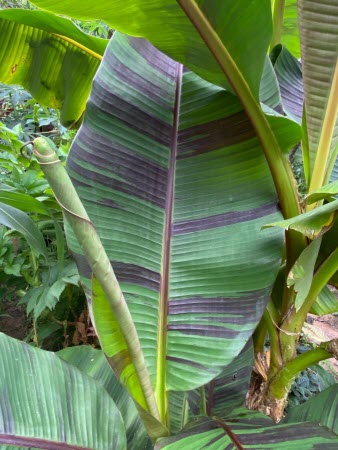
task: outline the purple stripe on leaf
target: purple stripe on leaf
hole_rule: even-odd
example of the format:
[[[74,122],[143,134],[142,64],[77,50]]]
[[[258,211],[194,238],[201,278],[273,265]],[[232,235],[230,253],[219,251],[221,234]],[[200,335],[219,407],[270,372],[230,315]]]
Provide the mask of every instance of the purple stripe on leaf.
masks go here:
[[[178,159],[181,159],[207,153],[222,148],[241,143],[247,140],[255,137],[255,132],[245,112],[241,111],[228,117],[204,124],[195,126],[179,132],[179,136]]]
[[[238,307],[240,303],[241,308],[240,312],[246,314],[249,309],[253,309],[253,313],[256,309],[256,304],[261,299],[265,299],[271,290],[269,289],[260,290],[247,293],[238,292],[239,297],[230,298],[213,298],[197,297],[186,299],[174,300],[170,300],[169,305],[169,315],[203,313],[218,314],[225,313],[231,315],[238,315],[239,311]]]
[[[132,103],[132,98],[129,102],[122,98],[111,93],[103,97],[101,88],[110,89],[101,82],[97,86],[98,80],[93,86],[91,97],[92,102],[89,106],[95,115],[96,107],[101,115],[104,111],[106,118],[115,118],[124,126],[129,128],[131,133],[136,132],[143,136],[141,138],[147,137],[159,144],[168,147],[170,144],[170,136],[171,128],[170,124],[161,120],[152,114],[148,105],[140,103],[136,105]],[[136,101],[140,102],[140,98]]]
[[[186,359],[175,357],[168,355],[167,354],[166,359],[170,361],[175,362],[193,367],[200,369],[204,371],[208,371],[208,368],[203,365],[196,362],[191,361]]]
[[[177,63],[159,51],[146,40],[138,38],[133,38],[129,37],[128,39],[131,46],[134,50],[147,61],[147,64],[151,65],[157,71],[161,72],[167,78],[169,77],[175,79],[177,72]]]
[[[169,332],[172,331],[178,331],[183,334],[188,335],[210,337],[225,339],[234,339],[243,333],[241,330],[234,330],[223,326],[209,325],[208,323],[202,324],[180,324],[169,324],[167,328]],[[212,318],[209,319],[212,321]]]
[[[159,286],[161,277],[160,273],[154,271],[137,265],[126,263],[121,262],[111,261],[114,271],[119,282],[129,283],[147,288],[157,292],[159,291]],[[77,254],[73,254],[75,259],[79,270],[80,275],[88,279],[92,277],[91,270],[86,259],[83,255]]]
[[[277,212],[278,208],[277,203],[273,202],[247,211],[233,211],[213,216],[181,222],[177,222],[173,224],[173,234],[176,235],[206,230],[239,223],[254,220]]]
[[[93,169],[88,169],[78,165],[75,158],[68,162],[68,168],[72,170],[84,179],[80,181],[73,178],[71,179],[76,187],[80,184],[90,187],[98,183],[101,185],[137,198],[164,209],[165,205],[165,187],[164,180],[161,176],[164,170],[159,170],[157,176],[151,176],[151,173],[137,174],[133,180],[129,171],[126,181],[117,180],[108,175],[104,175],[94,171]],[[128,173],[127,163],[125,166],[116,167],[115,172],[117,175],[122,176],[122,173]],[[106,164],[106,170],[109,170],[110,164]],[[74,144],[74,153],[78,150]],[[94,189],[93,196],[95,196],[95,187]],[[85,180],[89,180],[86,185]],[[82,153],[82,159],[85,159]]]

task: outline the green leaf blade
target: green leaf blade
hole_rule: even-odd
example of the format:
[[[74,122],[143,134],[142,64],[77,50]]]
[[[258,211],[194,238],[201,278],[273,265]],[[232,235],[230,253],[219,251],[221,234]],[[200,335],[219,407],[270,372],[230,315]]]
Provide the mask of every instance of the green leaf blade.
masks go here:
[[[0,10],[0,35],[1,39],[0,54],[0,81],[9,84],[19,84],[25,88],[43,105],[57,109],[61,109],[61,120],[67,127],[79,120],[85,108],[85,104],[89,94],[92,80],[98,67],[108,41],[89,36],[82,32],[68,19],[56,16],[47,12],[12,9],[12,10]]]
[[[147,0],[108,1],[94,4],[89,0],[81,1],[75,1],[63,0],[56,3],[49,0],[37,0],[33,2],[39,7],[56,13],[87,20],[94,19],[103,19],[115,29],[133,36],[142,36],[149,40],[154,46],[174,59],[184,64],[202,77],[215,84],[225,87],[229,87],[221,70],[200,36],[175,0],[154,2]],[[272,29],[271,9],[269,0],[262,0],[258,3],[241,0],[234,2],[230,0],[224,0],[220,2],[198,0],[197,3],[226,47],[257,98],[267,49],[270,41]],[[246,44],[244,49],[242,44],[244,39]],[[168,18],[163,22],[163,17]]]
[[[22,446],[31,448],[72,449],[105,450],[113,445],[115,449],[125,450],[125,435],[123,423],[120,414],[111,398],[107,395],[105,390],[90,378],[86,376],[51,353],[37,349],[0,333],[1,354],[0,371],[0,386],[1,392],[0,401],[2,414],[0,418],[0,443]]]
[[[274,188],[264,157],[254,131],[236,98],[218,87],[209,84],[190,71],[183,74],[177,135],[173,132],[175,105],[177,64],[140,39],[134,39],[115,33],[96,78],[82,129],[70,153],[67,167],[91,219],[99,233],[126,298],[138,332],[154,387],[159,383],[158,358],[164,358],[166,369],[166,389],[180,390],[191,389],[209,381],[242,350],[261,316],[278,267],[283,238],[279,231],[260,231],[268,216],[279,217]],[[165,270],[162,261],[168,245],[163,242],[165,217],[172,212],[165,202],[171,188],[168,184],[170,151],[176,145],[177,149],[170,244],[170,265]],[[90,272],[72,235],[68,234],[69,243],[76,256],[81,271],[90,290]],[[287,147],[289,121],[279,117],[273,117],[283,147]],[[169,268],[169,301],[160,306],[161,278]],[[167,342],[166,353],[157,353],[158,341],[163,335]],[[159,327],[160,318],[164,320],[165,326]],[[120,67],[129,69],[121,72]]]

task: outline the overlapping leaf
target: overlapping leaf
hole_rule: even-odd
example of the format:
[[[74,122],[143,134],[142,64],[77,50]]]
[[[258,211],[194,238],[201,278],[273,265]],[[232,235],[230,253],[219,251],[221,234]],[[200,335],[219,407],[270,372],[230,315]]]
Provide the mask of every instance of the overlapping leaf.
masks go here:
[[[332,202],[319,207],[313,210],[290,219],[268,224],[263,227],[281,227],[285,229],[293,229],[302,233],[306,236],[312,239],[324,233],[333,225],[338,209],[338,199]]]
[[[310,204],[324,199],[327,200],[333,200],[334,198],[338,193],[338,180],[327,185],[323,186],[315,191],[312,191],[308,196],[307,194],[306,200],[307,204]]]
[[[231,450],[246,449],[269,449],[288,450],[293,449],[312,450],[316,448],[332,450],[338,443],[338,436],[333,433],[326,428],[315,423],[290,423],[283,425],[277,425],[267,416],[257,412],[242,409],[236,411],[229,417],[222,419],[201,418],[189,424],[183,432],[173,437],[160,440],[155,446],[155,450],[163,449],[168,450],[200,450],[205,449],[220,450],[227,449]]]
[[[84,122],[69,155],[68,170],[91,219],[99,233],[125,295],[138,331],[149,371],[156,389],[187,390],[206,383],[215,376],[240,352],[261,316],[279,264],[282,236],[277,230],[259,230],[267,220],[279,217],[273,185],[268,168],[253,129],[235,97],[201,79],[190,71],[182,74],[180,65],[162,54],[144,40],[131,38],[115,33],[95,80]],[[282,148],[291,147],[299,137],[298,126],[284,118],[270,117]],[[90,272],[72,235],[68,241],[76,257],[82,274],[90,288]]]
[[[61,120],[66,126],[78,121],[82,114],[90,91],[92,80],[98,67],[108,41],[90,36],[82,32],[68,19],[56,16],[47,12],[13,9],[0,11],[0,81],[9,84],[19,84],[25,88],[43,105],[61,110]]]
[[[11,338],[1,333],[0,338],[1,353],[0,366],[0,448],[24,448],[38,448],[56,450],[68,449],[73,450],[105,450],[112,448],[119,450],[125,450],[126,444],[124,425],[120,414],[112,399],[102,387],[92,379],[51,353],[37,349],[27,344]]]
[[[248,391],[254,363],[254,357],[252,340],[250,340],[239,355],[225,368],[219,376],[203,387],[205,395],[205,409],[209,417],[215,416],[222,417],[233,410],[244,405],[246,395]],[[197,417],[201,412],[201,388],[200,390],[189,393],[189,403],[192,411]]]
[[[58,352],[57,355],[94,379],[101,385],[102,385],[113,399],[121,414],[124,421],[127,435],[127,446],[128,450],[139,450],[152,449],[153,445],[147,436],[146,431],[141,421],[136,408],[131,398],[125,389],[114,375],[102,351],[93,348],[89,346],[79,346],[75,347],[69,347]]]
[[[264,68],[260,85],[260,101],[265,105],[273,109],[279,110],[280,112],[282,111],[281,104],[281,100],[280,89],[278,83],[277,77],[269,57],[267,54],[266,58]]]
[[[287,48],[283,47],[280,50],[279,55],[275,63],[274,67],[280,88],[283,108],[286,114],[295,120],[300,124],[302,120],[303,104],[304,99],[302,78],[301,63],[289,52]]]
[[[156,47],[175,60],[179,61],[204,78],[213,83],[223,86],[229,87],[220,68],[194,27],[186,16],[176,0],[159,0],[155,2],[151,0],[102,0],[96,3],[89,0],[35,0],[34,3],[39,7],[59,14],[63,14],[82,19],[103,19],[115,29],[133,36],[141,36],[147,38]],[[254,94],[258,98],[259,86],[266,54],[271,36],[272,28],[270,0],[262,0],[255,2],[244,0],[223,0],[219,3],[212,0],[197,0],[196,3],[206,16],[209,22],[220,38]]]
[[[299,0],[298,5],[300,35],[301,39],[301,46],[305,101],[309,148],[310,177],[311,176],[325,117],[329,97],[333,84],[334,73],[336,69],[336,79],[334,83],[337,84],[338,80],[337,64],[338,56],[338,5],[336,0],[330,0],[323,2],[319,2],[316,0]],[[331,144],[331,151],[337,143],[338,139],[338,122],[336,117],[336,123]],[[332,100],[336,104],[336,98]]]
[[[290,409],[284,422],[291,424],[295,422],[306,421],[310,421],[319,423],[324,426],[325,426],[337,434],[338,434],[338,384],[335,384],[313,397],[303,404]]]

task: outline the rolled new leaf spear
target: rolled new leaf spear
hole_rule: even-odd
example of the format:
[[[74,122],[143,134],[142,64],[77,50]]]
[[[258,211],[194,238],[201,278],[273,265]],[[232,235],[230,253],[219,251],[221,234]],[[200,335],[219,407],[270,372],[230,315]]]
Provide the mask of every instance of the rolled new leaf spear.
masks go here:
[[[143,353],[135,326],[125,299],[110,262],[99,237],[66,171],[50,143],[46,138],[40,137],[33,140],[33,152],[54,193],[55,197],[62,209],[65,217],[73,230],[75,235],[94,274],[105,294],[112,310],[117,320],[127,345],[133,363],[150,413],[159,421],[159,415],[149,374],[145,364]]]

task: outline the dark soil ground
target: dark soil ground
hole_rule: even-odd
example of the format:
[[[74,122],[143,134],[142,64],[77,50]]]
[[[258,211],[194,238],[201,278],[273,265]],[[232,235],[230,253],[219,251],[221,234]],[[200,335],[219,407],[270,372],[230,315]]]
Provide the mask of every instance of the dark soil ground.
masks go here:
[[[2,307],[0,311],[0,331],[12,337],[22,340],[27,336],[28,332],[28,322],[26,314],[25,307],[17,304],[19,302],[13,300],[5,303]]]

